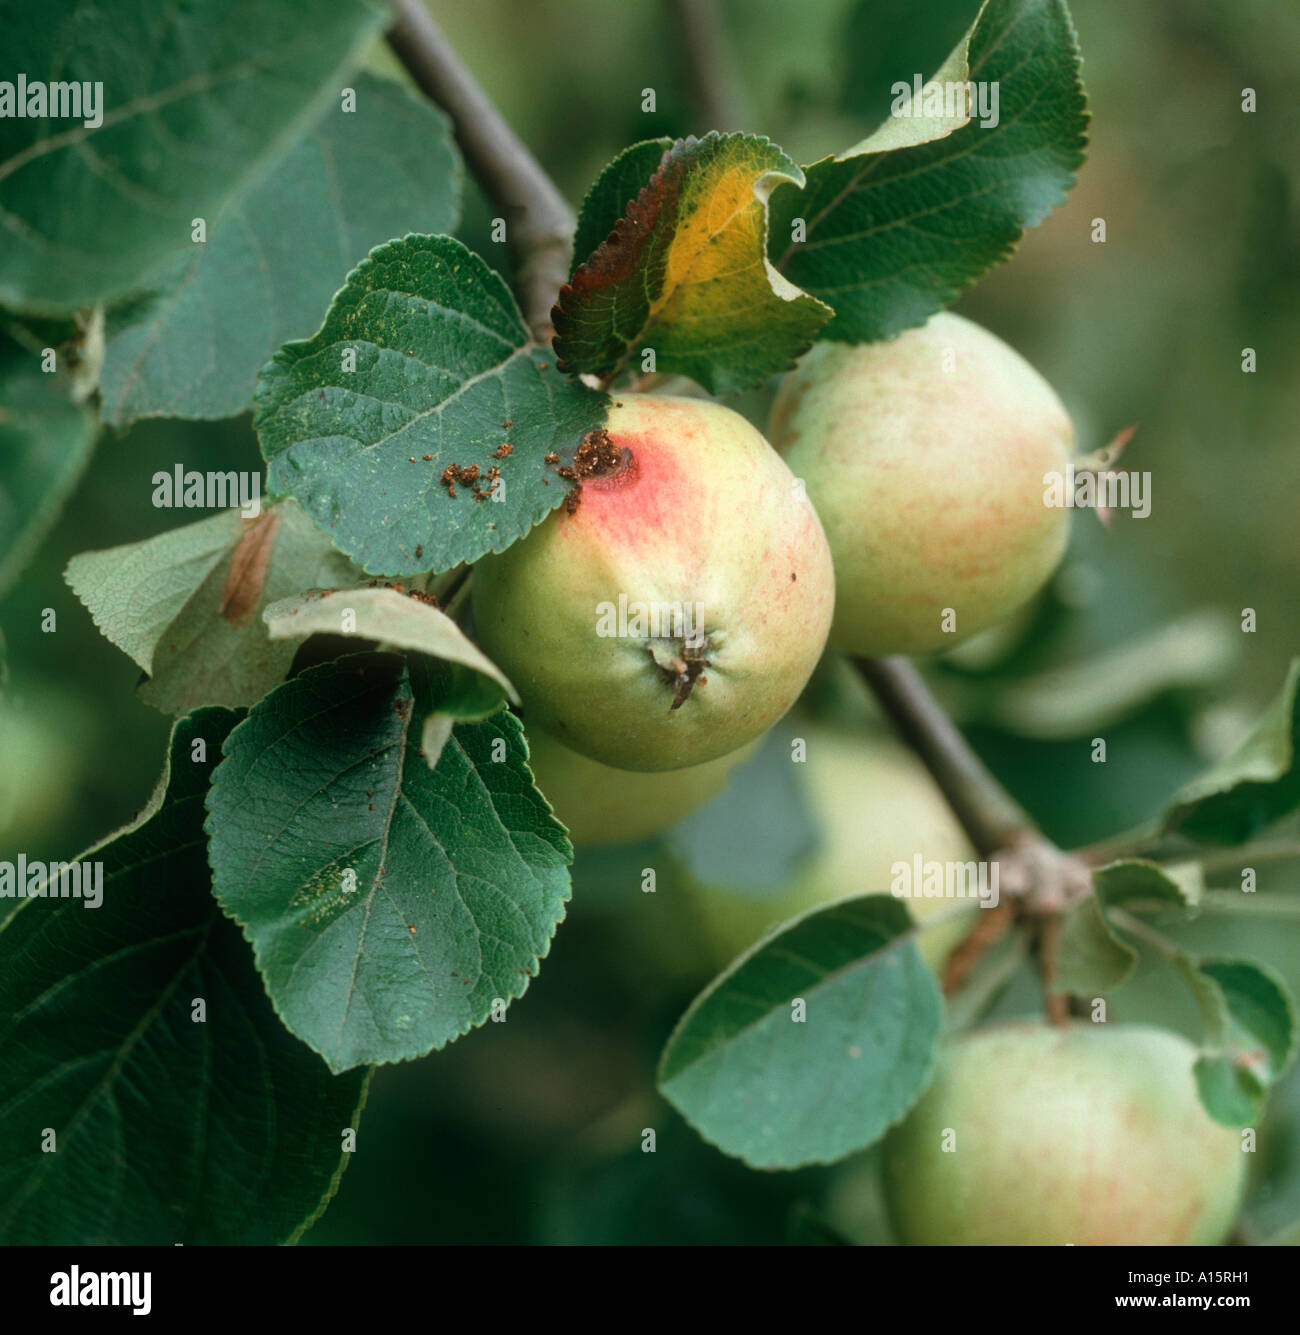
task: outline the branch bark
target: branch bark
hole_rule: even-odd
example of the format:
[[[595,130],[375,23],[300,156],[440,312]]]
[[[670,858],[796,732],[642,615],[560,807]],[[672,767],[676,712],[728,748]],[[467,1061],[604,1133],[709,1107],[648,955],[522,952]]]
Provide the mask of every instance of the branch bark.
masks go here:
[[[448,113],[464,159],[491,202],[504,212],[508,239],[516,258],[518,292],[523,313],[538,342],[548,344],[553,336],[551,314],[560,286],[566,281],[576,220],[573,211],[540,164],[502,116],[418,0],[388,0],[396,20],[387,33],[388,44],[424,93]]]
[[[981,856],[988,857],[1036,833],[1033,822],[976,755],[929,690],[917,669],[903,656],[857,659],[858,667],[901,734],[926,765]]]
[[[689,87],[695,111],[705,122],[702,130],[735,131],[741,129],[738,86],[719,0],[671,0],[675,21],[681,32],[681,49],[684,56]]]

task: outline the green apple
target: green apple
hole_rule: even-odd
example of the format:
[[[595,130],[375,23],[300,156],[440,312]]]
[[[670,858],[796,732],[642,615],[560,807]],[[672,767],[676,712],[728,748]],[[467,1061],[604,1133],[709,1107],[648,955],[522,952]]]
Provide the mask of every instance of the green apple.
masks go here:
[[[581,490],[576,507],[558,510],[521,541],[474,567],[473,612],[482,647],[507,673],[522,697],[526,723],[544,728],[571,749],[611,767],[648,771],[697,765],[731,753],[763,733],[793,705],[823,651],[833,612],[834,586],[830,554],[818,516],[782,460],[748,421],[728,409],[706,401],[627,395],[611,408],[605,431],[592,433],[579,450]]]
[[[570,838],[576,847],[596,846],[636,841],[662,832],[721,791],[732,768],[750,755],[756,743],[704,764],[668,771],[642,772],[611,768],[574,752],[536,728],[529,734],[530,766],[537,783],[558,818],[568,827]]]
[[[799,732],[805,743],[805,759],[797,767],[804,797],[820,828],[821,844],[808,867],[770,895],[719,884],[693,884],[687,891],[689,911],[708,947],[714,969],[727,965],[774,926],[818,906],[856,895],[891,892],[895,863],[911,865],[918,853],[924,862],[968,861],[976,857],[967,836],[916,754],[883,729],[835,730],[824,725],[804,724]],[[970,931],[979,910],[969,899],[967,912],[950,899],[911,897],[904,902],[920,924],[957,909],[953,917],[918,934],[917,945],[933,968],[940,969],[954,946]]]
[[[853,654],[921,653],[944,649],[1005,619],[1040,589],[1058,565],[1067,544],[1068,510],[1045,504],[1046,474],[1064,474],[1073,449],[1073,427],[1052,387],[1013,349],[972,322],[948,312],[890,341],[857,346],[820,342],[786,378],[774,403],[769,434],[773,444],[804,483],[826,529],[834,559],[837,599],[831,646]]]
[[[21,842],[30,850],[67,820],[75,804],[86,750],[83,739],[96,733],[96,722],[85,701],[74,692],[37,686],[28,691],[26,705],[21,709],[0,696],[0,844]]]
[[[1060,1028],[1017,1022],[963,1036],[945,1053],[934,1081],[906,1121],[886,1138],[883,1154],[886,1196],[900,1242],[918,1245],[1161,1245],[1222,1243],[1239,1209],[1246,1164],[1239,1133],[1212,1121],[1199,1102],[1193,1077],[1194,1047],[1180,1036],[1148,1026],[1075,1024]]]

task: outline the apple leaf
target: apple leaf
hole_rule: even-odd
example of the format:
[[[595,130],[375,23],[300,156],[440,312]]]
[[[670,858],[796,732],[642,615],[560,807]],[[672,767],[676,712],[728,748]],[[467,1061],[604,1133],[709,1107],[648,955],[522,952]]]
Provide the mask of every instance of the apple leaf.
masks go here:
[[[341,90],[344,72],[383,19],[381,11],[353,0],[316,0],[307,22],[297,0],[234,0],[231,4],[167,6],[148,0],[47,0],[41,4],[12,6],[5,19],[5,68],[43,85],[55,81],[101,90],[96,107],[81,106],[82,115],[0,117],[0,218],[6,238],[0,248],[0,305],[46,313],[67,312],[141,291],[193,248],[194,219],[213,223],[232,194],[270,171],[299,134]]]
[[[627,148],[604,168],[586,196],[580,211],[575,235],[571,274],[595,253],[615,229],[631,202],[635,200],[657,172],[665,153],[672,149],[674,142],[669,136],[637,143]]]
[[[427,602],[392,588],[377,587],[315,592],[277,602],[266,609],[264,616],[271,639],[301,640],[316,633],[356,637],[377,642],[380,649],[408,650],[426,655],[442,663],[438,711],[426,717],[420,745],[428,765],[434,767],[455,722],[486,719],[503,706],[507,698],[518,705],[519,697],[505,675],[469,640],[450,617]]]
[[[1096,897],[1089,897],[1070,909],[1064,918],[1060,941],[1057,973],[1053,990],[1086,998],[1108,995],[1127,981],[1137,963],[1138,952],[1118,936],[1105,916],[1100,900]]]
[[[343,550],[371,574],[406,575],[450,568],[511,545],[563,501],[568,489],[543,460],[552,450],[568,461],[585,435],[603,424],[608,399],[555,371],[549,351],[530,344],[529,332],[502,278],[459,242],[446,236],[411,236],[377,248],[350,274],[313,339],[285,344],[260,373],[255,420],[273,494],[294,496]],[[442,478],[450,466],[479,470],[477,479],[447,487]]]
[[[1099,868],[1093,874],[1094,891],[1098,900],[1104,907],[1154,911],[1195,908],[1204,896],[1204,876],[1200,864],[1194,861],[1164,865],[1141,859],[1124,859]]]
[[[1200,841],[1231,845],[1245,843],[1261,830],[1300,807],[1300,711],[1296,707],[1297,692],[1300,688],[1300,657],[1291,662],[1284,688],[1272,703],[1249,736],[1235,752],[1179,792],[1163,818],[1165,832],[1177,832]]]
[[[786,1168],[833,1162],[872,1144],[908,1112],[925,1088],[932,1071],[944,1011],[936,981],[911,940],[915,929],[904,905],[888,895],[870,895],[817,909],[788,923],[747,952],[696,999],[676,1027],[661,1057],[658,1088],[708,1142],[758,1168]]]
[[[1200,1055],[1194,1064],[1193,1074],[1201,1103],[1213,1120],[1234,1129],[1251,1125],[1259,1118],[1267,1093],[1265,1085],[1251,1070],[1234,1062],[1230,1056],[1221,1055]]]
[[[968,33],[974,0],[856,0],[843,25],[838,53],[842,67],[842,81],[838,100],[839,110],[865,124],[884,120],[894,99],[894,84],[900,80],[910,84],[915,73],[937,67]]]
[[[438,710],[440,701],[421,660],[371,653],[355,655],[307,671],[272,692],[230,736],[209,797],[210,855],[217,899],[245,930],[276,1009],[287,1026],[339,1071],[363,1064],[406,1060],[446,1045],[524,991],[546,953],[568,897],[569,842],[532,782],[520,723],[505,710],[485,722],[456,725],[432,770],[420,759],[418,718]]]
[[[955,130],[951,118],[895,118],[857,146],[808,166],[804,190],[783,189],[773,198],[770,254],[785,278],[833,307],[835,314],[820,336],[852,343],[884,339],[925,321],[995,264],[1008,258],[1022,234],[1062,201],[1084,157],[1086,115],[1074,32],[1064,0],[986,0],[966,38],[968,62],[960,60],[961,46],[941,71],[943,79],[970,80],[998,93],[997,125],[977,104],[969,121]],[[890,147],[910,134],[914,143]]]
[[[1203,608],[1180,616],[1143,633],[1134,633],[1115,646],[1094,653],[1071,656],[1067,661],[970,690],[970,710],[1005,731],[1035,739],[1056,740],[1095,736],[1126,721],[1164,695],[1199,693],[1224,681],[1239,663],[1241,634],[1234,619],[1219,608]]]
[[[373,247],[413,229],[451,232],[459,214],[460,165],[444,114],[388,80],[361,73],[354,80],[355,110],[345,111],[337,99],[272,172],[229,201],[209,226],[206,246],[191,247],[166,290],[119,312],[112,326],[101,383],[103,419],[119,426],[148,415],[214,419],[238,414],[250,406],[259,369],[283,342],[310,335],[347,272]]]
[[[1253,1070],[1269,1083],[1275,1082],[1291,1063],[1296,1049],[1296,1005],[1282,979],[1272,970],[1258,962],[1210,957],[1198,961],[1199,970],[1218,984],[1224,998],[1228,1013],[1243,1045],[1255,1049],[1250,1055]]]
[[[1254,961],[1210,957],[1198,958],[1180,950],[1170,951],[1169,959],[1189,988],[1201,1014],[1204,1034],[1194,1073],[1200,1098],[1211,1118],[1227,1126],[1239,1127],[1253,1124],[1261,1114],[1269,1089],[1290,1063],[1296,1047],[1296,1006],[1284,982],[1270,969]]]
[[[37,548],[87,466],[99,431],[94,412],[70,398],[66,375],[41,372],[38,355],[6,344],[0,346],[0,598],[8,590]]]
[[[641,347],[654,348],[656,371],[689,375],[715,395],[748,388],[791,368],[832,312],[782,278],[766,259],[769,195],[781,182],[803,183],[803,172],[782,150],[762,137],[715,133],[679,140],[662,153],[657,169],[598,247],[576,267],[554,310],[555,346],[563,371],[595,373],[612,380]],[[612,197],[650,157],[650,146],[637,144],[607,169],[588,199],[580,229],[584,245],[609,216]]]
[[[271,638],[259,612],[272,602],[318,585],[355,582],[360,573],[332,547],[329,540],[291,500],[267,509],[249,521],[233,509],[134,544],[75,556],[64,576],[105,636],[130,656],[150,678],[139,687],[142,700],[164,712],[180,715],[202,704],[250,706],[287,675],[296,645]]]
[[[669,851],[700,884],[763,892],[784,888],[817,849],[819,836],[817,824],[790,760],[790,730],[778,725],[763,738],[755,755],[733,769],[722,792],[676,824],[664,837]]]
[[[1056,990],[1082,997],[1106,996],[1128,980],[1137,962],[1138,952],[1116,931],[1108,911],[1114,908],[1153,912],[1196,907],[1204,895],[1203,873],[1199,863],[1191,862],[1164,866],[1141,859],[1121,860],[1096,870],[1093,875],[1094,895],[1073,906],[1065,916],[1061,938]]]
[[[172,733],[168,770],[153,802],[138,821],[82,857],[82,866],[102,865],[102,904],[92,909],[81,899],[28,899],[0,925],[0,1156],[0,1240],[11,1245],[268,1245],[294,1240],[334,1194],[348,1156],[341,1152],[343,1132],[357,1127],[367,1076],[363,1071],[333,1078],[319,1058],[285,1031],[271,1007],[242,936],[211,899],[203,836],[204,794],[223,739],[238,717],[231,711],[210,708],[178,722]]]

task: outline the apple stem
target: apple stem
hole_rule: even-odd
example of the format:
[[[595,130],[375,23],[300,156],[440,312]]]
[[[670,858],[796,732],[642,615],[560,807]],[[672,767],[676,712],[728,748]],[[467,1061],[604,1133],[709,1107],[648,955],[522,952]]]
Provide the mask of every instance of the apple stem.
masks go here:
[[[511,244],[517,258],[516,285],[525,317],[538,343],[547,345],[553,337],[551,312],[561,286],[567,281],[576,217],[556,185],[512,129],[459,57],[419,0],[388,0],[396,21],[386,34],[388,44],[419,88],[449,115],[458,145],[471,171],[492,203],[505,213]]]

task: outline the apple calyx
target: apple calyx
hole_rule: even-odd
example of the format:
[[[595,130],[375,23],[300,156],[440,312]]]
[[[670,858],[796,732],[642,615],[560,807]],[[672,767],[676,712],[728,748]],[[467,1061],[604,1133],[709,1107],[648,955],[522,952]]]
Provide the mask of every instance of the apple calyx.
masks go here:
[[[646,646],[665,682],[672,686],[672,701],[668,712],[676,711],[689,697],[696,684],[703,686],[708,682],[703,670],[713,665],[705,655],[709,648],[710,640],[708,634],[694,633],[689,640],[678,637],[662,637],[649,641]]]

